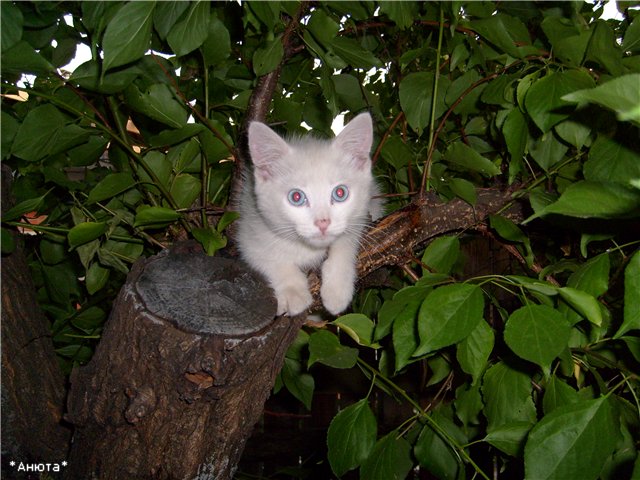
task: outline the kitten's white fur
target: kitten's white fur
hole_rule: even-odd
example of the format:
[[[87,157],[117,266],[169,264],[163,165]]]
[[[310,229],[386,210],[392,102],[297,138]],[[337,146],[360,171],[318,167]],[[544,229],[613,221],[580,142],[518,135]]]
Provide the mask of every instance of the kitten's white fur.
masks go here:
[[[308,137],[286,141],[261,122],[251,122],[248,132],[249,149],[254,166],[252,178],[248,178],[240,202],[240,218],[238,222],[238,242],[241,255],[248,264],[265,275],[275,292],[278,304],[278,314],[296,315],[307,309],[313,301],[308,287],[307,271],[322,264],[322,282],[321,291],[322,303],[329,312],[336,315],[348,308],[353,296],[356,277],[355,263],[361,236],[370,218],[377,218],[381,212],[381,203],[371,198],[377,191],[371,168],[370,152],[373,138],[372,121],[368,112],[354,118],[334,140],[322,140]],[[337,201],[332,197],[337,187],[346,187],[348,193],[345,200]],[[295,200],[304,199],[304,204],[295,207],[290,200],[292,189],[304,195],[294,195]]]

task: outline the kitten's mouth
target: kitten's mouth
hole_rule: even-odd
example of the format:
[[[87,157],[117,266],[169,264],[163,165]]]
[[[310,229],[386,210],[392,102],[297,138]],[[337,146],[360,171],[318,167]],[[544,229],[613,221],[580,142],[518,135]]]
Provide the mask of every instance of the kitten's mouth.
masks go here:
[[[319,233],[309,236],[304,236],[305,241],[311,245],[317,247],[326,247],[333,243],[337,236],[335,234],[327,233],[323,233],[317,232]]]

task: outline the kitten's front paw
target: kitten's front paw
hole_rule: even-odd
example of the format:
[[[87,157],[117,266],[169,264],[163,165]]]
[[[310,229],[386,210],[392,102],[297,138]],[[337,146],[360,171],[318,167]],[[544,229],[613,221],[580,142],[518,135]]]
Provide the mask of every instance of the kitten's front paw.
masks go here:
[[[278,310],[278,315],[288,314],[290,316],[294,316],[299,314],[306,310],[311,305],[313,300],[311,295],[307,288],[293,287],[288,287],[283,289],[277,294]]]
[[[336,316],[348,308],[351,304],[354,291],[354,287],[353,284],[342,282],[323,281],[321,288],[321,294],[322,302],[327,311]]]

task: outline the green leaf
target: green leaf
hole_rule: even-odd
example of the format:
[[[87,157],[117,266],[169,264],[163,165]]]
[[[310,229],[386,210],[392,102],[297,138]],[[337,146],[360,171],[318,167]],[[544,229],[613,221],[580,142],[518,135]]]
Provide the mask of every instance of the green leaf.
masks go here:
[[[72,302],[72,298],[78,298],[80,294],[79,292],[77,276],[70,263],[65,263],[52,266],[43,265],[42,270],[46,292],[50,300],[61,305],[67,305]]]
[[[125,262],[133,263],[142,255],[144,248],[142,244],[122,241],[123,242],[108,240],[102,245]]]
[[[520,308],[510,315],[504,331],[504,338],[506,343],[517,355],[538,365],[546,372],[548,372],[552,361],[567,347],[571,329],[569,324],[560,312],[546,305],[534,305],[530,304]]]
[[[460,115],[464,118],[469,114],[476,115],[478,111],[479,100],[487,87],[488,84],[480,82],[474,89],[469,90],[471,86],[477,83],[481,77],[476,70],[470,69],[450,83],[447,89],[445,100],[448,107],[453,108],[453,112]],[[429,45],[427,44],[415,53],[424,55],[428,50]],[[471,122],[477,122],[482,119],[478,117],[471,117]],[[465,127],[466,134],[473,135],[481,132],[476,132],[472,133]],[[463,48],[463,50],[467,56],[468,54],[462,43],[458,46]]]
[[[44,199],[51,189],[42,196],[30,199],[24,200],[8,210],[2,217],[2,221],[6,222],[15,220],[23,216],[24,214],[32,212],[38,212],[41,207],[42,207]]]
[[[96,61],[92,60],[88,60],[76,68],[70,78],[70,81],[86,89],[100,93],[107,94],[112,94],[122,91],[140,75],[140,68],[136,65],[114,71],[108,72],[101,76],[100,73],[100,64]]]
[[[280,2],[252,2],[249,6],[249,10],[256,18],[250,18],[249,21],[250,21],[259,28],[263,25],[266,27],[267,31],[273,31],[279,19],[280,7]],[[256,22],[257,19],[259,23]]]
[[[142,226],[157,225],[159,226],[168,224],[180,218],[180,214],[174,210],[169,208],[152,206],[153,207],[142,208],[136,213],[134,225],[135,227]]]
[[[559,162],[564,158],[568,148],[565,144],[556,139],[553,130],[545,133],[539,138],[530,141],[529,152],[538,165],[546,171]]]
[[[473,425],[478,425],[480,422],[479,415],[484,405],[483,406],[482,396],[480,392],[481,383],[477,382],[476,384],[470,385],[467,382],[456,389],[456,399],[454,403],[456,414],[465,428],[465,432],[468,432]]]
[[[154,173],[157,180],[163,186],[168,187],[171,178],[173,166],[165,154],[158,151],[149,151],[144,156],[141,161]],[[141,183],[147,183],[146,187],[152,192],[156,194],[161,194],[155,183],[143,168],[140,165],[137,172]]]
[[[373,53],[365,49],[354,39],[343,36],[337,36],[332,40],[331,45],[335,53],[353,67],[358,68],[368,69],[372,67],[378,67],[382,65],[379,59],[373,55]]]
[[[326,330],[320,330],[310,335],[309,342],[309,358],[308,365],[309,367],[317,362],[327,365],[334,368],[345,369],[351,368],[356,364],[359,353],[357,349],[341,345],[336,335]]]
[[[240,218],[240,214],[238,212],[230,210],[226,210],[219,220],[216,226],[216,230],[221,233],[230,225],[239,218]]]
[[[567,405],[579,401],[580,397],[576,391],[569,385],[561,380],[554,374],[549,380],[546,385],[543,400],[543,408],[545,415],[559,407]]]
[[[1,142],[0,146],[1,150],[0,154],[0,158],[3,159],[7,157],[16,134],[21,124],[11,115],[5,111],[0,112],[1,117],[0,122],[2,126],[0,133]]]
[[[89,361],[93,354],[93,350],[86,346],[74,344],[55,349],[55,351],[58,355],[72,359],[76,362],[83,364]]]
[[[635,189],[628,188],[620,184],[589,181],[579,181],[568,186],[558,200],[545,207],[525,221],[528,222],[534,218],[552,213],[581,218],[613,218],[628,217],[638,215],[640,208],[640,192]]]
[[[228,58],[231,51],[231,46],[230,35],[224,23],[215,17],[211,17],[209,24],[209,28],[208,35],[202,46],[203,55],[206,66],[216,65],[222,62]]]
[[[400,305],[400,309],[393,320],[392,329],[392,337],[393,347],[395,354],[395,372],[399,371],[411,362],[413,355],[419,344],[419,339],[416,327],[416,317],[420,307],[421,301],[417,301],[399,302],[395,305]],[[379,318],[383,311],[382,309]],[[376,336],[378,332],[376,329]]]
[[[403,438],[397,436],[397,432],[393,431],[377,441],[366,461],[360,466],[360,478],[370,480],[402,480],[407,476],[413,466],[413,462],[410,455],[411,447],[409,443]]]
[[[497,105],[501,105],[510,108],[514,100],[514,85],[515,77],[511,75],[500,75],[487,84],[486,88],[484,89],[480,98],[483,103]]]
[[[548,16],[542,21],[541,26],[544,32],[553,46],[554,55],[560,58],[571,66],[578,67],[581,65],[592,32],[587,29],[581,29],[581,26],[571,20],[557,16]]]
[[[534,257],[533,252],[529,238],[525,235],[519,227],[509,219],[505,217],[497,215],[490,215],[490,226],[503,238],[509,241],[523,244],[526,254],[526,261],[528,266],[533,264]]]
[[[521,457],[523,453],[527,435],[533,427],[533,423],[525,422],[512,422],[493,429],[482,439],[505,453],[514,457]]]
[[[437,384],[446,378],[452,371],[452,367],[448,359],[441,355],[435,355],[427,359],[426,363],[428,369],[430,373],[426,386],[429,386]]]
[[[17,132],[12,145],[11,154],[28,161],[36,161],[40,160],[51,153],[56,146],[59,133],[66,122],[66,118],[56,107],[51,104],[44,104],[33,109],[29,112],[20,126]]]
[[[525,108],[537,126],[544,132],[549,131],[553,126],[569,117],[573,110],[571,103],[563,99],[566,94],[586,88],[590,88],[595,85],[591,76],[580,70],[569,70],[562,72],[554,72],[533,83],[527,92],[525,99]]]
[[[178,174],[174,179],[171,186],[170,193],[175,202],[177,208],[185,209],[190,207],[200,194],[201,188],[200,180],[194,176],[189,174]]]
[[[640,338],[637,336],[623,336],[618,339],[623,341],[626,345],[630,353],[632,354],[636,361],[640,362]]]
[[[592,28],[592,33],[586,53],[585,62],[596,62],[606,69],[613,76],[618,77],[624,74],[625,70],[622,60],[622,51],[618,43],[618,34],[614,32],[610,25],[606,21],[599,19]]]
[[[102,44],[104,54],[103,67],[104,72],[112,68],[133,62],[143,56],[150,46],[155,2],[151,1],[143,1],[139,2],[131,2],[123,5],[106,27]]]
[[[619,435],[619,422],[606,396],[592,400],[584,400],[555,409],[541,420],[530,432],[525,448],[525,478],[537,480],[579,478],[584,480],[597,479],[605,462],[616,446]]]
[[[0,2],[0,32],[1,36],[0,45],[2,49],[2,52],[12,47],[21,40],[23,33],[23,16],[21,11],[16,5],[11,2]]]
[[[55,71],[54,66],[42,55],[38,52],[25,40],[21,40],[10,48],[2,51],[2,64],[0,65],[3,75],[9,74],[20,75],[26,74],[41,75],[45,75]]]
[[[527,55],[532,55],[538,53],[538,49],[532,46],[530,37],[526,25],[519,19],[505,14],[499,13],[486,18],[472,21],[470,26],[473,30],[503,51],[516,58],[522,58]]]
[[[488,422],[487,432],[490,432],[504,425],[516,422],[536,423],[536,410],[532,398],[532,385],[530,376],[518,370],[501,361],[489,368],[484,375],[482,389],[482,393],[485,403],[484,414]]]
[[[101,266],[98,262],[93,262],[87,270],[85,279],[86,283],[87,290],[90,295],[93,295],[104,287],[106,284],[110,275],[110,270]]]
[[[302,367],[299,361],[289,358],[285,358],[281,376],[284,384],[289,392],[296,398],[304,404],[308,411],[311,407],[315,385],[313,377],[309,374],[302,371]]]
[[[374,340],[379,340],[387,336],[391,329],[393,323],[397,316],[401,314],[409,304],[414,305],[413,311],[416,314],[421,303],[431,290],[430,286],[410,286],[402,289],[394,294],[393,298],[384,302],[378,313],[378,319],[374,335]]]
[[[135,181],[130,173],[126,172],[122,172],[118,173],[113,173],[108,175],[97,184],[89,193],[87,200],[87,204],[90,204],[111,198],[127,190],[135,185]]]
[[[472,383],[475,384],[480,377],[487,364],[489,356],[493,349],[495,336],[493,330],[486,321],[481,320],[473,331],[463,340],[457,346],[456,357],[463,371],[472,376]]]
[[[635,52],[636,53],[640,51],[640,18],[637,14],[625,32],[623,41],[622,45],[622,49],[625,51]]]
[[[331,43],[338,33],[340,26],[332,18],[327,15],[323,9],[315,9],[312,13],[304,33],[304,42],[314,55],[321,59],[328,67],[335,70],[345,68],[346,64],[341,58],[334,53]]]
[[[348,74],[339,74],[337,75],[332,75],[330,78],[336,96],[340,101],[341,104],[345,106],[350,110],[355,112],[363,109],[367,107],[366,100],[363,95],[363,90],[359,80],[354,75]],[[323,91],[326,92],[326,91],[323,87]],[[406,157],[404,161],[406,164]]]
[[[439,273],[450,274],[455,264],[458,260],[460,255],[460,243],[457,236],[445,236],[437,238],[429,244],[424,253],[421,261],[434,271]]]
[[[72,166],[88,166],[97,162],[102,154],[104,153],[109,143],[107,139],[99,136],[92,135],[88,140],[88,141],[67,151],[67,154],[70,160]]]
[[[460,178],[451,178],[448,183],[448,184],[452,191],[455,195],[468,203],[472,206],[475,206],[477,200],[477,196],[476,189],[475,185],[467,180]]]
[[[476,171],[486,176],[493,176],[501,173],[500,169],[488,159],[484,157],[467,145],[460,141],[456,141],[450,145],[445,152],[444,156],[445,160],[452,164],[460,166],[464,169]]]
[[[380,9],[381,13],[385,14],[401,29],[405,29],[413,25],[413,22],[418,18],[419,14],[418,10],[420,5],[415,2],[406,2],[402,1],[400,2],[396,1],[396,2],[391,1],[389,2],[380,2]]]
[[[583,170],[584,176],[586,180],[605,182],[616,182],[626,184],[630,186],[636,181],[640,180],[640,155],[638,151],[604,135],[599,135],[591,147],[588,158],[584,165]]]
[[[103,222],[84,222],[75,226],[69,231],[67,236],[70,247],[73,248],[91,241],[99,237],[107,231],[107,224]]]
[[[354,340],[360,345],[376,348],[379,348],[379,344],[373,342],[374,323],[370,318],[363,314],[355,313],[351,313],[337,318],[332,323],[338,326]]]
[[[103,325],[106,318],[106,313],[100,308],[92,305],[91,307],[84,309],[76,316],[72,320],[72,325],[88,334],[96,333],[94,331]]]
[[[474,285],[466,284],[455,284],[436,288],[423,302],[418,315],[418,329],[421,342],[413,356],[420,356],[458,342],[462,340],[471,333],[482,319],[484,307],[484,297],[480,288]]]
[[[160,38],[165,39],[171,29],[189,6],[189,2],[167,2],[161,1],[156,6],[153,18],[155,28]]]
[[[400,83],[399,90],[400,105],[410,126],[420,135],[423,130],[429,123],[431,116],[434,81],[434,74],[431,72],[416,72],[405,76]],[[444,101],[449,82],[447,78],[441,76],[438,80],[439,84],[435,109],[435,118],[439,118],[447,109]]]
[[[75,250],[82,264],[85,269],[88,269],[101,245],[101,241],[97,238],[91,241],[78,246]]]
[[[382,156],[384,160],[398,170],[406,166],[409,160],[413,158],[413,154],[411,150],[400,136],[391,136],[384,144],[381,151]]]
[[[558,288],[545,281],[537,280],[538,279],[522,276],[514,275],[510,275],[505,277],[506,278],[527,289],[531,291],[539,293],[546,296],[553,296],[558,294]]]
[[[591,133],[591,129],[589,126],[579,122],[579,118],[578,113],[574,115],[575,120],[569,119],[563,121],[553,127],[555,132],[562,140],[579,149],[588,143]],[[561,150],[556,146],[555,151]],[[535,160],[540,164],[540,159]],[[558,156],[556,152],[556,157]]]
[[[602,313],[599,302],[591,295],[581,290],[569,287],[563,287],[558,289],[560,296],[571,306],[589,321],[595,325],[600,326],[602,323]]]
[[[149,139],[149,144],[154,147],[170,145],[174,145],[204,132],[207,128],[200,124],[189,123],[177,129],[167,129]],[[159,153],[161,152],[150,151],[147,155],[154,153]]]
[[[631,258],[625,269],[624,276],[624,320],[621,326],[614,336],[616,339],[621,337],[631,330],[636,330],[640,329],[640,251],[636,251]]]
[[[146,93],[140,92],[135,85],[130,85],[125,91],[125,96],[130,106],[135,110],[148,116],[153,119],[175,128],[181,128],[187,124],[188,113],[184,106],[180,102],[175,99],[173,90],[166,84],[155,83],[151,85]]]
[[[464,471],[464,467],[457,454],[454,450],[454,446],[451,445],[432,427],[430,422],[424,426],[415,444],[414,451],[415,456],[421,466],[427,470],[438,479],[450,479],[454,480],[460,478],[460,473]],[[459,444],[464,444],[468,441],[457,426],[449,419],[443,415],[435,412],[431,415],[432,422],[435,423],[449,435]]]
[[[195,239],[202,245],[205,252],[208,256],[213,256],[216,252],[227,245],[227,238],[210,226],[205,228],[193,228],[192,233]]]
[[[328,459],[334,474],[339,477],[351,470],[358,467],[369,456],[376,441],[377,425],[376,419],[368,404],[368,400],[365,398],[339,412],[332,420],[327,433]]]
[[[514,108],[508,114],[502,126],[502,130],[508,150],[511,156],[512,160],[520,160],[523,158],[528,141],[529,134],[525,116],[520,110],[519,108]]]
[[[631,73],[611,80],[594,88],[579,90],[563,96],[562,100],[574,103],[594,103],[603,106],[616,112],[618,119],[622,121],[631,121],[640,126],[640,73]]]
[[[579,267],[569,278],[567,282],[567,286],[584,291],[597,298],[604,294],[609,289],[609,280],[610,262],[608,253],[604,253],[591,259]]]
[[[309,338],[309,334],[303,330],[299,330],[296,338],[292,344],[288,348],[286,353],[286,357],[300,361],[302,361],[304,351],[308,346]]]
[[[284,49],[282,43],[281,35],[266,43],[264,47],[256,49],[253,56],[253,68],[256,75],[261,76],[266,74],[276,69],[282,60],[284,53]]]

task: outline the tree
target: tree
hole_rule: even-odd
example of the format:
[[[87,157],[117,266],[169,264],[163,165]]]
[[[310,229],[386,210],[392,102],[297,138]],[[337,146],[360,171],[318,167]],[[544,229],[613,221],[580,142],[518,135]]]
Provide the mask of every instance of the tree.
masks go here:
[[[535,478],[619,478],[639,469],[637,459],[640,280],[638,215],[640,211],[640,22],[637,11],[622,3],[624,20],[601,20],[602,5],[576,2],[247,2],[243,3],[175,2],[2,2],[2,161],[15,171],[13,193],[18,204],[3,215],[3,247],[8,229],[24,228],[34,212],[47,218],[31,226],[26,245],[39,302],[51,322],[52,339],[66,372],[89,361],[112,303],[133,262],[186,238],[195,238],[210,256],[225,246],[233,228],[229,201],[241,186],[241,171],[248,164],[243,127],[252,119],[267,121],[287,134],[311,131],[328,136],[335,117],[370,110],[378,130],[372,159],[386,195],[389,214],[369,230],[359,264],[362,288],[350,312],[320,328],[304,327],[288,354],[275,388],[285,387],[310,408],[317,365],[360,371],[372,387],[335,417],[327,433],[328,461],[336,477],[358,468],[361,478],[404,478],[416,464],[440,478],[489,477],[492,470]],[[381,430],[370,400],[373,392],[385,392],[410,406],[413,413],[389,430]],[[509,268],[493,265],[480,269],[464,256],[482,240],[509,257]],[[58,70],[74,56],[80,43],[89,47],[92,58],[70,74]],[[417,368],[429,372],[425,383],[411,379]]]

